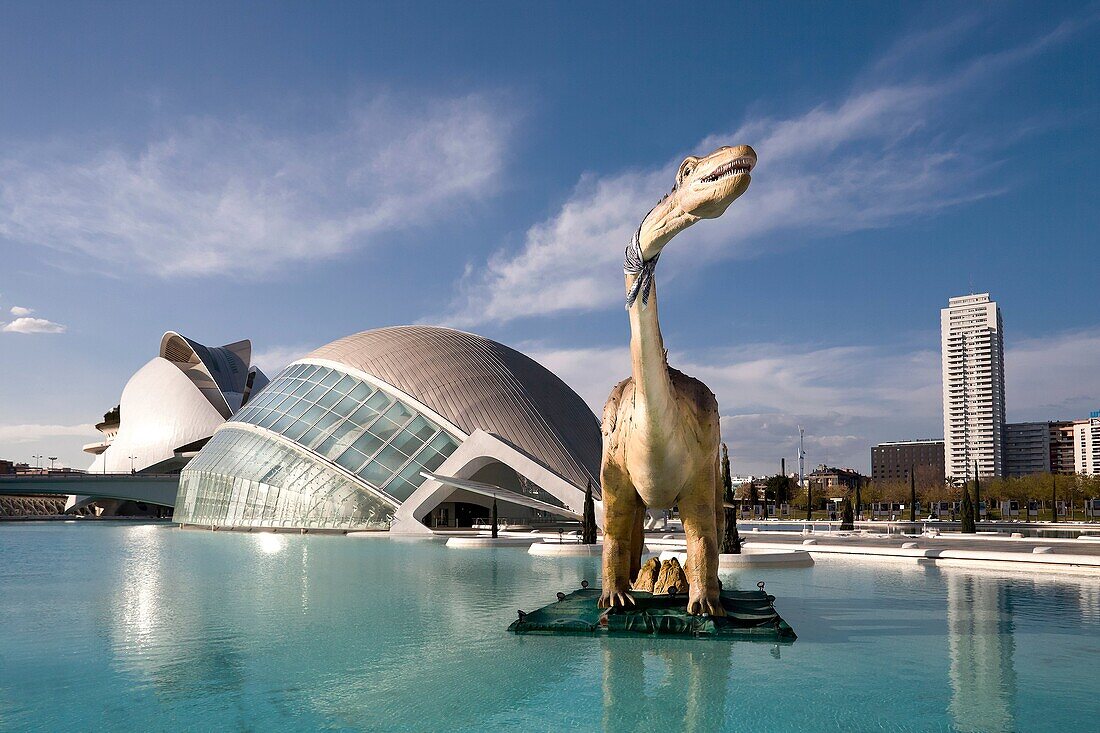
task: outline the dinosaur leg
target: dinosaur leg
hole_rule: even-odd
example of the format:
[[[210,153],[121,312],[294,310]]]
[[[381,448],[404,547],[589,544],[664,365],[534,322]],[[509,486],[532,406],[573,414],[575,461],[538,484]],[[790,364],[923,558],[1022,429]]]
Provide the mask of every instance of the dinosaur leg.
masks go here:
[[[721,552],[725,536],[726,524],[725,493],[720,465],[720,460],[716,455],[715,472],[715,502],[716,536],[718,539],[719,551]]]
[[[635,522],[633,528],[631,540],[630,563],[630,579],[636,579],[641,568],[641,558],[643,553],[644,543],[644,526],[646,515],[646,509],[643,503],[639,501],[635,513]]]
[[[634,528],[636,524],[638,507],[643,503],[623,470],[606,460],[600,474],[605,516],[603,554],[603,580],[602,593],[598,603],[599,608],[624,608],[628,605],[634,605],[634,599],[629,592],[633,578],[631,573]]]
[[[718,559],[718,543],[715,502],[718,490],[715,485],[716,477],[712,467],[708,465],[692,482],[678,503],[687,541],[687,568],[689,584],[688,614],[699,615],[725,616],[725,612],[719,600]]]

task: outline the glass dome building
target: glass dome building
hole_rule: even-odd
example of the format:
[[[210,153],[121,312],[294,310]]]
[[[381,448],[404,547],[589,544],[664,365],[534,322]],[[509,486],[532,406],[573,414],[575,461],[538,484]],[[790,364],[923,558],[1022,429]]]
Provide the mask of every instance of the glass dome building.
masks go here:
[[[551,372],[518,351],[476,335],[439,327],[405,326],[363,332],[332,342],[290,365],[218,430],[182,473],[173,520],[183,525],[325,529],[385,529],[405,533],[430,532],[429,526],[462,526],[487,515],[494,498],[502,516],[519,522],[545,516],[579,517],[585,488],[590,482],[597,500],[601,439],[598,420],[580,397]]]

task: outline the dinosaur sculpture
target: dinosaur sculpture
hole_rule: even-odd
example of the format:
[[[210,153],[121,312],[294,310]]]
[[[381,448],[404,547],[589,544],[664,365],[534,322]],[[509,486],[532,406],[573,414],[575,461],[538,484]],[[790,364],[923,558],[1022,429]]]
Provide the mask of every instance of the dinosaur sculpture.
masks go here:
[[[704,158],[688,156],[679,167],[674,188],[642,220],[628,247],[624,267],[631,338],[632,375],[614,387],[604,408],[601,478],[605,515],[601,608],[624,608],[635,603],[629,588],[640,569],[645,508],[679,508],[687,539],[688,613],[726,615],[719,601],[718,540],[724,529],[723,492],[719,464],[719,416],[716,398],[702,382],[669,367],[659,326],[653,278],[658,256],[673,237],[701,219],[718,218],[748,187],[757,156],[749,146],[722,147]]]

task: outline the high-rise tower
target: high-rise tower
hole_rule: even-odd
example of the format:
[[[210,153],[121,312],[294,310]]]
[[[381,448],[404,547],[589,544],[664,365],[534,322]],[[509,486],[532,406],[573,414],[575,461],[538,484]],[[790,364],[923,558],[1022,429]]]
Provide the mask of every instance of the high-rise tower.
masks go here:
[[[1004,476],[1004,444],[1005,404],[1003,330],[1000,310],[987,293],[951,298],[948,307],[941,310],[941,345],[945,447],[945,470],[948,477],[956,481],[963,480],[972,474],[975,461],[981,476]]]

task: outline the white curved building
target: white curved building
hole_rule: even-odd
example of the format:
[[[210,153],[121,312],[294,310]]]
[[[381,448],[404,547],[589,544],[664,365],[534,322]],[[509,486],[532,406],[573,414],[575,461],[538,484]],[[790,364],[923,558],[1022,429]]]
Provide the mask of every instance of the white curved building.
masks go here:
[[[117,408],[107,413],[97,428],[106,435],[104,440],[84,446],[85,451],[96,455],[88,473],[177,473],[212,435],[217,428],[267,383],[267,378],[258,368],[250,366],[251,343],[245,340],[219,347],[207,347],[170,330],[162,338],[158,355],[139,369],[125,385]]]
[[[495,497],[501,515],[515,520],[539,516],[580,517],[585,488],[590,482],[597,499],[601,438],[598,420],[581,398],[551,372],[516,350],[473,334],[438,327],[406,326],[367,331],[340,339],[291,364],[242,410],[218,429],[208,444],[182,472],[173,521],[204,526],[351,529],[390,529],[397,532],[429,532],[428,526],[461,526],[486,515]]]

